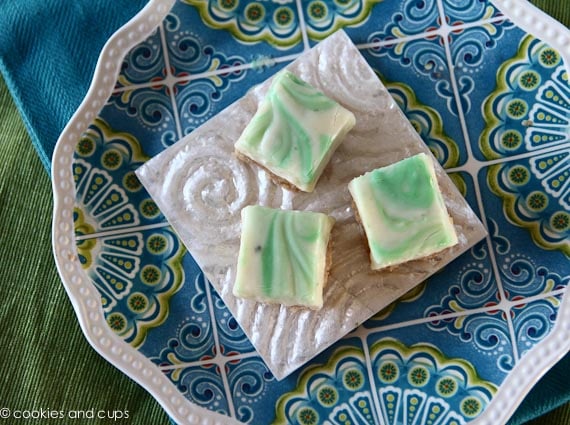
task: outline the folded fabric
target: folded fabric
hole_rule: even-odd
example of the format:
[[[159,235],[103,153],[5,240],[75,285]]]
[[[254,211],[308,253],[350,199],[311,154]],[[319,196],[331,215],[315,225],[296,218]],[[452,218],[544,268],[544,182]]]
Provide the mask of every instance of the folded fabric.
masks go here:
[[[13,96],[37,151],[45,167],[49,170],[54,147],[61,132],[84,97],[89,87],[98,57],[107,39],[146,5],[147,0],[76,0],[72,1],[54,0],[1,0],[0,5],[0,70]]]

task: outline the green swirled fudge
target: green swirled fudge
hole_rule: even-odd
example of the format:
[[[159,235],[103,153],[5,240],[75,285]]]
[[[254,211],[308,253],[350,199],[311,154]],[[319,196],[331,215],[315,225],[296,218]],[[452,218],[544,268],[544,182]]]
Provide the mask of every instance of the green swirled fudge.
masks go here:
[[[235,150],[239,157],[250,160],[262,166],[279,182],[306,192],[312,192],[330,158],[345,136],[355,124],[355,117],[351,112],[290,72],[285,70],[276,75],[264,100],[236,143]]]
[[[367,239],[370,252],[371,268],[375,270],[397,265],[409,261],[429,256],[458,243],[458,239],[451,219],[448,214],[437,180],[432,160],[428,155],[421,153],[385,167],[376,169],[352,180],[348,187],[357,209],[357,213]]]
[[[323,304],[323,289],[327,276],[329,241],[334,220],[325,214],[307,211],[296,211],[273,209],[260,206],[247,206],[242,211],[242,229],[235,284],[232,293],[237,297],[252,299],[261,302],[282,304],[288,306],[302,306],[320,310]]]

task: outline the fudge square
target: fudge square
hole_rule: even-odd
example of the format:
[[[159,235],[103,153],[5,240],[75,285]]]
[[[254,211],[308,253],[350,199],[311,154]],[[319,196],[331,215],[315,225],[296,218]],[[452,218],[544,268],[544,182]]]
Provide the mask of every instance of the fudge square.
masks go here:
[[[308,211],[296,211],[273,209],[260,206],[247,206],[242,211],[242,229],[235,284],[232,293],[237,297],[253,299],[260,302],[277,303],[289,306],[303,306],[319,310],[323,304],[323,287],[327,278],[329,239],[335,220],[324,214]]]
[[[355,117],[352,113],[307,83],[288,71],[282,71],[276,75],[265,98],[254,116],[234,146],[238,157],[251,160],[266,169],[278,183],[291,189],[295,188],[307,192],[312,192],[327,163],[346,134],[355,124]]]
[[[371,268],[377,270],[434,254],[459,242],[451,219],[448,214],[437,181],[432,160],[424,152],[385,167],[376,169],[352,180],[348,187],[357,209],[358,216],[367,238],[370,252]]]

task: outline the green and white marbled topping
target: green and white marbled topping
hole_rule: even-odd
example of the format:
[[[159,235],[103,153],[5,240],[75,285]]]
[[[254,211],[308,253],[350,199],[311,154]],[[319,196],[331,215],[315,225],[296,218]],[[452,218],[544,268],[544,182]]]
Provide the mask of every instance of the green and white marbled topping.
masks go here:
[[[327,253],[329,238],[335,220],[321,213],[272,209],[259,206],[247,206],[242,211],[242,229],[236,279],[232,293],[237,297],[253,299],[262,302],[304,306],[315,309],[321,308],[323,303],[322,292],[326,277]]]
[[[378,269],[431,255],[446,248],[457,244],[458,240],[453,224],[448,215],[442,195],[439,189],[432,161],[427,155],[422,153],[382,168],[374,170],[352,180],[349,184],[349,190],[355,203],[368,240],[372,269]]]
[[[277,176],[303,191],[309,192],[313,191],[318,179],[330,158],[347,133],[355,124],[355,117],[351,112],[290,72],[284,71],[277,74],[265,98],[254,116],[234,146],[236,151],[258,163]]]

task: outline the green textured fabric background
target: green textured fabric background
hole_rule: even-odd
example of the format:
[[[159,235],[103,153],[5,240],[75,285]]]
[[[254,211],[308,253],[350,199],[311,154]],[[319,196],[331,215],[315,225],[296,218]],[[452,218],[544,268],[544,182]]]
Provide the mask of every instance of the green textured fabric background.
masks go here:
[[[63,411],[67,412],[75,410],[128,411],[129,418],[121,421],[103,420],[75,420],[70,423],[107,424],[169,424],[168,417],[149,394],[103,359],[89,346],[82,334],[55,267],[51,249],[51,217],[53,204],[50,180],[32,144],[16,107],[4,82],[0,79],[0,318],[2,325],[0,333],[0,408]],[[543,415],[527,424],[531,425],[554,424],[570,424],[570,355],[568,355],[543,378],[526,398],[509,423],[519,425],[539,415]],[[535,4],[568,26],[570,22],[570,0],[534,0]],[[58,420],[37,420],[30,423],[68,423]],[[0,424],[25,423],[29,421],[0,420]]]

